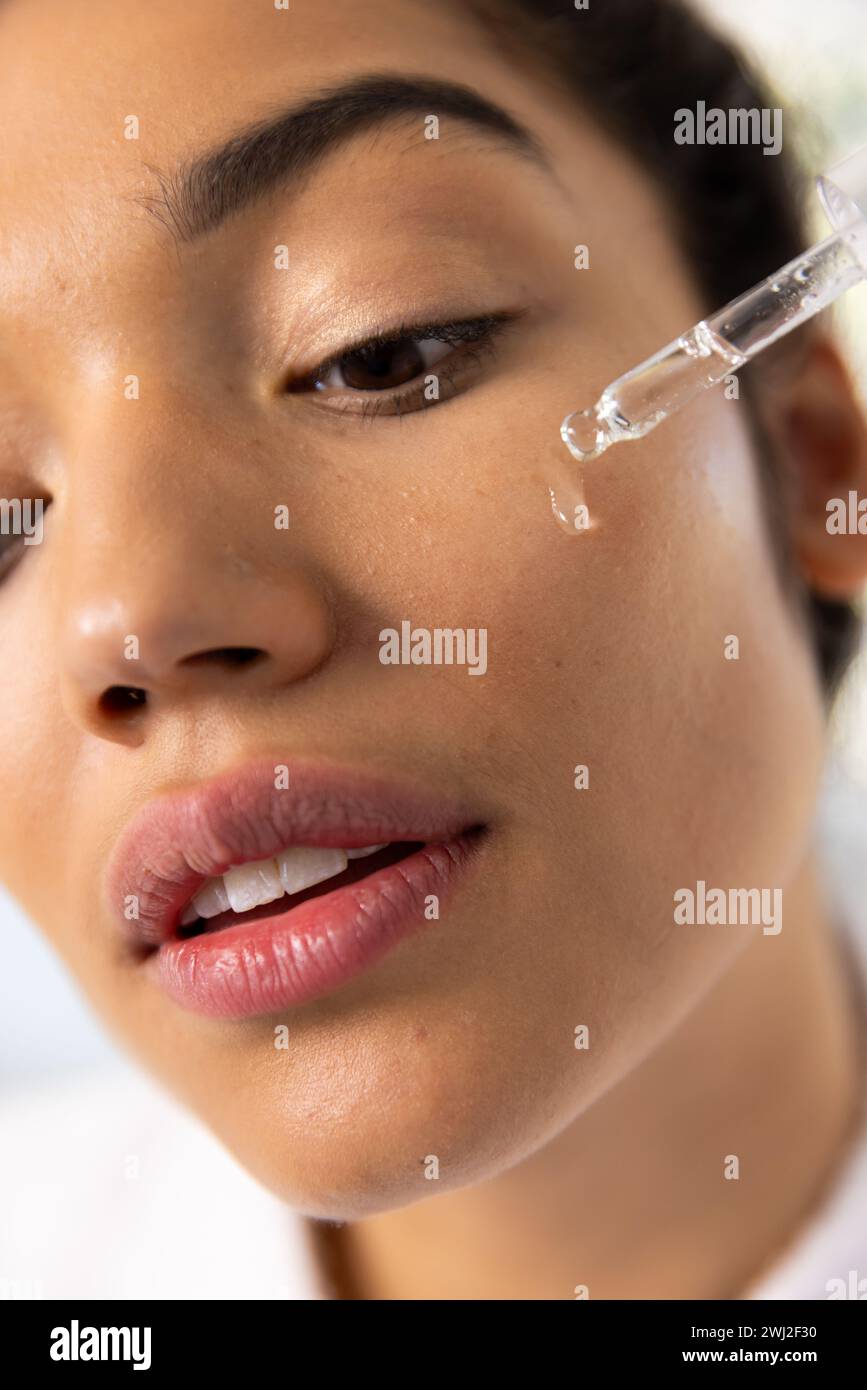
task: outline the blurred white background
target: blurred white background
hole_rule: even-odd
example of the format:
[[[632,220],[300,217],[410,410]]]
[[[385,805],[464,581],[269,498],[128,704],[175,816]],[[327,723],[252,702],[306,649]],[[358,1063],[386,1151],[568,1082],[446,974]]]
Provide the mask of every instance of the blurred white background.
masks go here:
[[[867,0],[714,0],[694,0],[718,28],[732,32],[767,74],[784,101],[798,110],[805,131],[808,166],[818,172],[867,142]],[[0,933],[3,939],[4,972],[0,978],[0,1088],[31,1084],[37,1079],[115,1062],[114,1048],[82,1005],[66,975],[17,908],[0,890]],[[839,754],[852,775],[867,788],[867,652],[854,667],[838,707],[834,735]],[[867,286],[851,291],[835,314],[863,397],[867,403]],[[816,199],[816,236],[828,232]]]

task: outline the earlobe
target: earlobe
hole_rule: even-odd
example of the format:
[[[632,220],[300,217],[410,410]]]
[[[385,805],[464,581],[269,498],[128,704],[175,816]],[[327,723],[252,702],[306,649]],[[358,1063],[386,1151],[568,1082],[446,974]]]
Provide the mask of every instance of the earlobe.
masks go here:
[[[829,339],[817,339],[780,407],[783,417],[776,422],[782,448],[794,474],[792,526],[793,543],[801,572],[811,589],[823,598],[843,600],[854,598],[867,581],[867,420],[839,351]]]

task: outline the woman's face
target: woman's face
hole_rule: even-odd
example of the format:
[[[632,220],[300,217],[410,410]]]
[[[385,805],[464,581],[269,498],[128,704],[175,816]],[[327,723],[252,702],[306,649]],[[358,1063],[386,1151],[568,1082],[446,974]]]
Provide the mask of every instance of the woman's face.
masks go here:
[[[309,1213],[348,1217],[428,1196],[424,1158],[438,1156],[441,1188],[484,1178],[536,1149],[641,1060],[761,929],[674,926],[673,893],[686,886],[787,888],[803,854],[822,751],[821,704],[805,641],[776,583],[742,403],[713,392],[643,441],[615,448],[586,473],[592,530],[569,537],[554,521],[548,489],[569,477],[559,421],[702,314],[702,305],[667,224],[665,195],[563,95],[498,50],[456,4],[295,0],[287,10],[210,0],[119,7],[102,0],[60,5],[11,0],[0,15],[0,209],[0,494],[48,499],[42,545],[17,546],[0,589],[2,878],[51,940],[111,1030],[279,1194]],[[142,811],[170,879],[191,827],[210,842],[204,876],[226,846],[183,796],[216,780],[228,809],[249,765],[288,769],[287,806],[299,785],[310,802],[327,771],[332,800],[369,778],[444,809],[456,829],[482,825],[432,921],[413,898],[392,948],[291,1006],[214,1008],[215,957],[204,991],[167,987],[118,898],[117,843],[136,853]],[[525,124],[548,153],[549,170],[498,133],[430,103],[348,133],[300,175],[295,162],[259,196],[230,182],[239,209],[211,200],[209,226],[172,227],[180,169],[249,127],[371,73],[466,85]],[[382,663],[381,632],[411,627],[486,630],[487,666]],[[397,350],[327,366],[378,332],[481,320],[460,343],[425,329]],[[590,1049],[575,1051],[577,1026],[589,1027]],[[424,400],[416,365],[441,396]],[[486,339],[488,317],[514,316]]]

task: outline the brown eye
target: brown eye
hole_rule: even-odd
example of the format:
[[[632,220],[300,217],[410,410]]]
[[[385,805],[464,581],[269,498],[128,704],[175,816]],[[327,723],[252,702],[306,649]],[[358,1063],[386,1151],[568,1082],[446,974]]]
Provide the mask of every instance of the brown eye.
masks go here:
[[[496,344],[501,334],[527,312],[519,309],[449,322],[405,323],[389,333],[380,333],[336,353],[314,369],[284,379],[281,390],[287,395],[319,394],[323,406],[365,419],[387,414],[401,416],[425,409],[466,392],[487,357],[496,357]]]
[[[387,390],[404,385],[420,376],[450,351],[449,343],[432,338],[422,340],[407,337],[388,343],[372,344],[353,351],[332,365],[326,374],[316,381],[316,388],[320,390],[339,388],[363,391]]]

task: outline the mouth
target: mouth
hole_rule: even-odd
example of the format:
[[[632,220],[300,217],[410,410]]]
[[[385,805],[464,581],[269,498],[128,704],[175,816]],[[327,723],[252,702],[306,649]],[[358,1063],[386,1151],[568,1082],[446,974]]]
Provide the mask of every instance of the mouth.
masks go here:
[[[160,988],[183,1008],[213,1017],[242,1018],[274,1012],[327,995],[370,966],[406,936],[422,928],[436,929],[453,881],[474,857],[486,826],[464,808],[441,803],[410,788],[328,768],[258,762],[187,792],[161,797],[144,808],[123,834],[109,865],[106,888],[110,910],[129,947]]]
[[[395,843],[353,849],[300,846],[291,847],[275,857],[234,867],[225,874],[207,880],[192,898],[180,915],[175,934],[178,939],[187,940],[241,923],[284,914],[308,901],[371,876],[379,870],[397,863],[424,846],[419,842]]]

